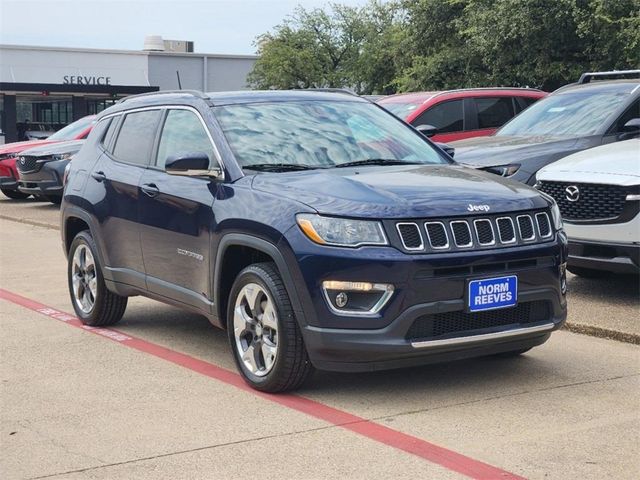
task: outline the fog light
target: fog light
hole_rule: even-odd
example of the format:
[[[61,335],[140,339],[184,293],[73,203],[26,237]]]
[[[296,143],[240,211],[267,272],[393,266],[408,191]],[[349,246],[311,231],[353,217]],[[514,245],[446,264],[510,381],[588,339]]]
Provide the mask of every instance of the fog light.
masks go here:
[[[364,282],[324,281],[322,285],[324,297],[333,313],[340,315],[356,316],[361,315],[373,315],[378,313],[387,303],[391,297],[394,291],[393,285]]]
[[[562,295],[566,295],[568,286],[567,288],[566,267],[566,263],[564,263],[560,265],[560,283],[561,291]]]

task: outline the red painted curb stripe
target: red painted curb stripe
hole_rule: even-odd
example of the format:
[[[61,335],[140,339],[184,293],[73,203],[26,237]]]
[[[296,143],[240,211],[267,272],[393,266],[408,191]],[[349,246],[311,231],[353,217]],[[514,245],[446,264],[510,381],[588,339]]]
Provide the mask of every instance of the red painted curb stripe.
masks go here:
[[[445,468],[478,480],[502,479],[507,480],[524,480],[524,478],[418,438],[301,396],[290,394],[270,394],[259,392],[248,386],[238,374],[212,364],[113,329],[84,326],[78,318],[4,289],[0,289],[0,298],[89,332],[99,335],[137,350],[168,361],[209,377],[241,389],[259,397],[322,420],[391,447],[410,453]]]

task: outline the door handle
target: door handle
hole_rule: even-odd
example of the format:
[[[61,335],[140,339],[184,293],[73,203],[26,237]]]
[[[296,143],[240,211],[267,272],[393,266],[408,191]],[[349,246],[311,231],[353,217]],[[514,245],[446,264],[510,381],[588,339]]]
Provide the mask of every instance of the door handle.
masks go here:
[[[91,177],[95,179],[95,180],[99,182],[104,182],[102,181],[106,180],[106,176],[103,171],[99,171],[97,172],[93,172],[91,173]]]
[[[141,190],[147,195],[150,197],[154,197],[158,195],[160,192],[159,188],[155,185],[155,184],[152,183],[148,184],[144,184],[141,186]]]

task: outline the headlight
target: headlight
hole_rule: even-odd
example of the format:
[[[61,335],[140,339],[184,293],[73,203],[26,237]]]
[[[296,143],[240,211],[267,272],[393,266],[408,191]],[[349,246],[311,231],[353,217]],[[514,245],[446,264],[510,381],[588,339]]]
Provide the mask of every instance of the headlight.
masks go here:
[[[4,154],[0,154],[0,161],[15,157],[16,156],[19,154],[15,153],[6,153]]]
[[[55,161],[60,160],[64,160],[71,159],[75,152],[71,153],[67,153],[57,154],[52,155],[52,159]]]
[[[559,208],[557,202],[550,197],[552,201],[551,212],[552,217],[555,229],[560,231],[563,227],[563,223],[561,213]]]
[[[510,165],[507,165],[491,167],[485,169],[490,172],[504,177],[508,177],[512,176],[519,170],[520,166],[519,164],[514,164]]]
[[[357,247],[363,245],[387,245],[388,243],[380,222],[349,219],[344,218],[328,217],[312,214],[299,214],[296,218],[299,226],[308,238],[317,243],[325,245],[352,247]]]

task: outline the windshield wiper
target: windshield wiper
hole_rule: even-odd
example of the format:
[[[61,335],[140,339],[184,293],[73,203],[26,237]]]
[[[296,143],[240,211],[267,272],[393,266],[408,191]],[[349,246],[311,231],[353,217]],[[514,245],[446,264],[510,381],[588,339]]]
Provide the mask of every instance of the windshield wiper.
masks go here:
[[[335,168],[341,168],[357,166],[376,165],[402,165],[421,164],[424,162],[412,161],[406,161],[394,159],[384,159],[380,158],[378,159],[372,159],[358,160],[335,165]]]
[[[266,163],[261,164],[256,164],[244,166],[241,168],[246,169],[269,172],[288,171],[294,171],[311,170],[322,167],[317,167],[308,165],[300,164],[292,164],[284,163],[278,164]]]

